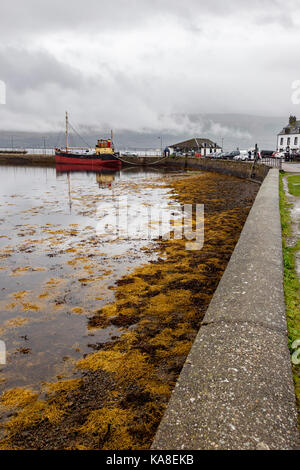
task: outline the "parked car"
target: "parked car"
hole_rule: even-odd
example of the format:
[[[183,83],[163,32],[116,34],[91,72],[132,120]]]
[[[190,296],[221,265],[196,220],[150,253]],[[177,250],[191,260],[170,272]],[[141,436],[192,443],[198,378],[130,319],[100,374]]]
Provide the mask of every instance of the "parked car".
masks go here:
[[[213,153],[211,156],[212,158],[217,159],[222,159],[224,155],[224,152],[215,152],[217,153]]]
[[[125,151],[121,154],[124,156],[137,157],[138,155],[136,153],[129,151]]]
[[[300,152],[294,152],[293,154],[292,152],[292,157],[293,161],[299,161],[300,159]]]
[[[222,158],[224,159],[228,159],[232,158],[231,152],[224,152]]]
[[[260,152],[261,158],[272,157],[274,153],[273,149],[272,151],[270,150],[263,150]]]
[[[300,158],[300,153],[297,151],[293,151],[289,152],[283,153],[285,161],[298,161]]]
[[[248,151],[246,150],[240,150],[238,155],[234,156],[234,158],[233,159],[237,161],[237,160],[244,161],[248,160]]]
[[[236,151],[229,152],[224,154],[223,158],[226,159],[235,159],[233,158],[237,156],[240,155],[240,151],[238,150],[234,150]]]
[[[285,158],[285,153],[283,152],[274,152],[272,156],[275,158],[278,158],[284,160]]]

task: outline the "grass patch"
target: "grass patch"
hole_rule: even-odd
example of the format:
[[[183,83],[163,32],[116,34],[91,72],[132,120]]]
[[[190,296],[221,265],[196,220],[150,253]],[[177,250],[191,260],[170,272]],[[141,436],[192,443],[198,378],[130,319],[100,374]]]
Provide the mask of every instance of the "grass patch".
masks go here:
[[[300,197],[300,175],[294,175],[288,177],[288,184],[289,192],[293,195],[297,197]]]
[[[289,346],[292,352],[291,346],[294,341],[300,338],[300,301],[299,303],[300,285],[296,269],[296,260],[295,255],[298,250],[300,250],[300,238],[295,246],[287,246],[286,239],[292,234],[291,225],[290,208],[291,206],[286,197],[283,186],[283,176],[281,173],[280,178],[280,209],[282,228],[282,233],[284,272],[284,288],[289,339]],[[300,430],[300,367],[293,365],[293,373],[295,385],[296,398],[298,411],[298,422]]]
[[[280,208],[281,222],[282,230],[283,242],[286,237],[287,237],[291,235],[291,222],[290,209],[291,205],[288,201],[284,190],[283,183],[283,173],[281,173],[280,176],[279,182],[280,204]]]

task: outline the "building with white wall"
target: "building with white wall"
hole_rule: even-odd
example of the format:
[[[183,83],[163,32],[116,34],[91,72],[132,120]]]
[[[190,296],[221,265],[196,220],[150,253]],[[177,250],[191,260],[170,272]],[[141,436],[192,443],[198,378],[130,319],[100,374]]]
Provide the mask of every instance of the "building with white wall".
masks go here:
[[[214,154],[222,151],[222,148],[216,143],[215,143],[209,139],[201,138],[192,138],[192,139],[174,144],[171,147],[174,152],[180,152],[183,154],[189,154],[191,153],[198,156],[210,156]]]
[[[289,124],[285,127],[283,129],[278,135],[277,144],[277,150],[281,152],[292,151],[299,151],[300,145],[300,121],[294,116],[290,116],[289,120]]]

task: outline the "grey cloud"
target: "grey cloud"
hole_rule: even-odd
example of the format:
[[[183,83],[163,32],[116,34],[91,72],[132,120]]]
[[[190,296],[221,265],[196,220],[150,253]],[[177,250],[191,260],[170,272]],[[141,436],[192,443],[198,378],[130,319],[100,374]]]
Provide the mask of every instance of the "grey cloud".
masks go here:
[[[256,15],[254,19],[255,23],[259,25],[270,25],[275,24],[281,26],[282,28],[289,29],[293,29],[298,27],[295,21],[293,16],[293,12],[288,13],[290,12],[278,11],[280,12],[270,12],[267,14]]]
[[[64,31],[91,32],[94,28],[98,31],[116,28],[130,30],[135,27],[154,21],[160,18],[167,22],[171,17],[175,17],[180,21],[193,23],[196,17],[200,19],[208,15],[214,17],[227,17],[231,15],[238,15],[246,12],[251,22],[251,15],[264,15],[264,11],[272,15],[274,21],[282,22],[281,15],[288,17],[297,9],[298,0],[251,0],[209,0],[150,0],[74,0],[70,2],[63,2],[59,0],[11,0],[7,2],[3,2],[1,6],[1,21],[0,36],[13,36],[21,39],[23,35],[34,36],[45,32]]]
[[[60,126],[64,111],[69,110],[75,122],[94,129],[114,127],[130,129],[164,129],[171,133],[183,129],[187,132],[209,132],[227,136],[229,132],[237,136],[245,132],[237,126],[221,126],[214,120],[201,127],[185,117],[189,113],[221,113],[286,114],[290,106],[290,83],[297,78],[297,63],[293,46],[298,35],[297,22],[298,0],[186,0],[92,0],[65,2],[58,0],[12,0],[1,4],[0,35],[0,79],[7,83],[8,102],[0,108],[0,128],[56,129]],[[62,44],[77,60],[63,62],[58,43],[52,49],[53,39],[58,32]],[[269,31],[274,32],[274,24],[278,29],[278,38],[284,38],[282,45],[275,47],[268,40]],[[81,60],[86,58],[88,64],[98,65],[86,74]],[[235,27],[239,30],[237,39],[225,40]],[[260,43],[250,42],[258,34],[262,34]],[[184,118],[174,119],[175,112],[183,114]],[[132,36],[134,41],[127,46],[126,39]],[[209,35],[217,27],[216,38]],[[93,41],[95,48],[86,51]],[[112,43],[119,41],[112,52]],[[123,41],[128,49],[122,49]],[[84,45],[79,52],[81,41]]]
[[[29,51],[23,48],[19,49],[15,47],[0,47],[0,62],[1,66],[0,71],[1,77],[6,83],[9,88],[18,91],[24,92],[28,89],[37,89],[45,86],[49,84],[56,84],[64,88],[80,89],[83,84],[83,80],[79,71],[68,65],[59,61],[47,51]]]

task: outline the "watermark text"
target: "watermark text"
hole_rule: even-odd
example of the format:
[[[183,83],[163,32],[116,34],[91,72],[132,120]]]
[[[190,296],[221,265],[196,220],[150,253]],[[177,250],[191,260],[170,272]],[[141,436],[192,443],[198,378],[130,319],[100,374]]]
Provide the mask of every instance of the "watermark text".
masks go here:
[[[297,105],[299,105],[300,103],[300,80],[295,80],[292,84],[292,90],[293,90],[291,98],[292,104]]]
[[[187,204],[183,206],[179,205],[163,207],[162,203],[143,205],[130,205],[126,197],[122,197],[112,203],[107,201],[98,206],[97,213],[97,217],[98,221],[96,229],[97,234],[102,240],[106,239],[111,241],[119,239],[126,240],[169,240],[171,239],[180,240],[186,239],[186,249],[190,251],[201,250],[204,244],[204,204]]]
[[[6,347],[5,342],[0,340],[0,365],[5,365],[6,363]]]
[[[292,355],[292,363],[295,365],[299,365],[300,363],[300,339],[299,339],[295,341],[294,341],[292,345],[292,349],[294,352]]]
[[[0,105],[5,105],[6,103],[6,85],[4,81],[0,80]]]

